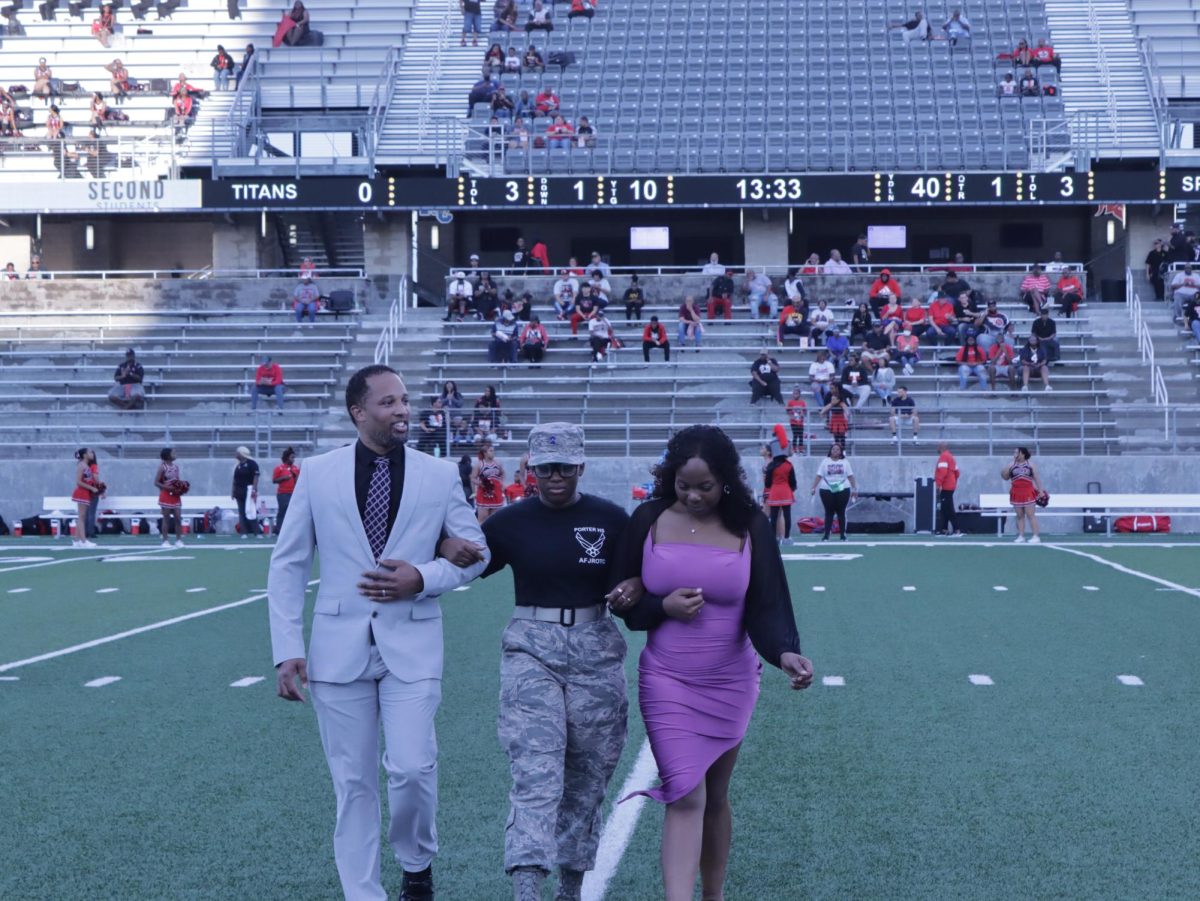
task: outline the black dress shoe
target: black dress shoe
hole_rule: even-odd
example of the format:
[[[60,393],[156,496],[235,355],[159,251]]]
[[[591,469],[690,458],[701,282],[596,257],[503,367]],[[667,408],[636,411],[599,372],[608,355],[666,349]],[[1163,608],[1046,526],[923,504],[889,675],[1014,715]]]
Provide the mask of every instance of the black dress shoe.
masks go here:
[[[404,871],[402,885],[398,901],[434,901],[434,890],[431,866],[419,872]]]

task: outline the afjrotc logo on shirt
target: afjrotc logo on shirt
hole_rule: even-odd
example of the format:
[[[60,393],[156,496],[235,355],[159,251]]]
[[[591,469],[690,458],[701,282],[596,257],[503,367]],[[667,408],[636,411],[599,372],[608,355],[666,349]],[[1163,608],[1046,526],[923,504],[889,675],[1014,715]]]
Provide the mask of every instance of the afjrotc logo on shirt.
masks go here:
[[[573,536],[588,556],[579,558],[579,562],[585,564],[605,564],[607,560],[600,556],[603,550],[606,537],[606,532],[604,528],[594,527],[576,527]]]

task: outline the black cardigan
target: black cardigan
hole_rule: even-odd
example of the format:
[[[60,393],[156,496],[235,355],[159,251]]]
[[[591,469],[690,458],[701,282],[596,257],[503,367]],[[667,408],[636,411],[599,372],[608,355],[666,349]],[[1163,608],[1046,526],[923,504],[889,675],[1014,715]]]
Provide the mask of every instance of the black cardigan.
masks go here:
[[[773,528],[765,515],[756,512],[748,529],[751,546],[751,570],[744,615],[745,627],[755,649],[767,662],[778,667],[783,652],[801,653],[797,629],[784,569]],[[644,503],[635,511],[625,532],[617,560],[620,571],[618,580],[641,576],[643,551],[646,539],[654,523],[670,503],[665,500],[652,500]],[[663,597],[646,592],[637,605],[620,615],[632,631],[648,631],[668,619],[663,610]]]

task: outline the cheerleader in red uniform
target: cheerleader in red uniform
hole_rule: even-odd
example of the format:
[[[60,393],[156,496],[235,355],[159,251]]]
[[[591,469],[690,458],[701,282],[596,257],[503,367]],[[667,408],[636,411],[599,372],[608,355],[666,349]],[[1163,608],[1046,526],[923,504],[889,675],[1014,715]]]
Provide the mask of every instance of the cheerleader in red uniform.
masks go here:
[[[820,410],[819,415],[827,414],[827,421],[828,429],[834,440],[845,452],[846,448],[846,439],[849,429],[849,404],[843,396],[839,384],[832,384],[830,388],[830,397],[828,403]]]
[[[539,496],[539,490],[536,477],[528,465],[528,453],[522,455],[519,462],[516,478],[516,482],[523,486],[523,497],[528,498]]]
[[[790,539],[791,521],[791,509],[795,501],[794,491],[798,488],[793,466],[788,459],[789,442],[787,433],[782,426],[776,426],[776,441],[772,448],[774,455],[764,472],[764,486],[766,494],[766,505],[769,510],[770,519],[778,540]]]
[[[72,547],[83,548],[93,548],[98,546],[91,539],[95,534],[95,507],[102,490],[98,475],[98,467],[94,451],[87,448],[81,448],[74,454],[77,462],[76,475],[76,485],[71,497],[77,506],[76,533],[72,542]]]
[[[1003,468],[1001,474],[1003,479],[1010,482],[1010,501],[1014,507],[1017,533],[1016,543],[1025,543],[1025,525],[1028,521],[1032,535],[1028,543],[1035,544],[1040,543],[1040,535],[1035,513],[1037,499],[1046,493],[1036,469],[1032,463],[1030,451],[1024,447],[1016,447],[1012,462]]]
[[[503,507],[505,503],[503,488],[505,476],[503,467],[495,458],[494,448],[490,442],[486,441],[481,444],[477,459],[472,468],[472,482],[475,492],[477,519],[482,524],[497,510]]]
[[[179,466],[175,462],[174,449],[166,448],[160,452],[161,461],[154,480],[155,487],[159,489],[159,504],[162,517],[162,547],[166,548],[173,547],[168,536],[173,533],[175,537],[174,547],[180,548],[184,546],[180,536],[181,506],[181,498],[189,489],[190,485],[181,479]]]

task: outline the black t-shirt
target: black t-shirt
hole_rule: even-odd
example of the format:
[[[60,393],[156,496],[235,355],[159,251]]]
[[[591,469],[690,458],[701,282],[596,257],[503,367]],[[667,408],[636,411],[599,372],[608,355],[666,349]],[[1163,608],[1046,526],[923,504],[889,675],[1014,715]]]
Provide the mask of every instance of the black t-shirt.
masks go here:
[[[734,286],[732,279],[726,275],[719,275],[714,278],[711,287],[711,296],[716,297],[729,297],[733,294]]]
[[[559,510],[533,498],[499,510],[485,521],[482,528],[491,552],[491,561],[482,576],[486,577],[508,566],[512,567],[517,606],[580,608],[602,603],[611,586],[618,545],[630,518],[619,506],[597,497],[583,493],[575,504]]]
[[[1151,270],[1151,277],[1158,277],[1160,274],[1160,268],[1167,260],[1168,255],[1164,252],[1160,250],[1152,250],[1146,256],[1145,263]]]
[[[1056,323],[1051,319],[1039,317],[1033,321],[1030,329],[1032,334],[1036,335],[1040,339],[1053,338],[1056,334]]]
[[[956,300],[963,292],[969,292],[973,290],[968,282],[960,277],[955,279],[943,281],[940,289],[946,293],[952,300]]]
[[[862,365],[856,366],[847,366],[843,371],[841,379],[841,384],[855,387],[870,385],[870,376]]]
[[[481,0],[462,0],[462,9],[465,14],[481,14],[482,8]]]
[[[773,363],[777,368],[778,364],[775,358],[770,357],[757,360],[751,366],[752,373],[756,373],[763,381],[770,384],[779,380],[778,372],[771,367]]]
[[[915,409],[915,400],[910,396],[906,396],[901,398],[898,394],[890,399],[890,404],[898,415],[910,415]]]
[[[640,287],[630,287],[625,291],[624,298],[626,303],[637,305],[643,303],[644,299],[642,291]]]
[[[242,489],[252,485],[259,474],[259,468],[257,463],[252,459],[249,458],[240,462],[236,465],[233,477],[234,485],[236,489]]]

